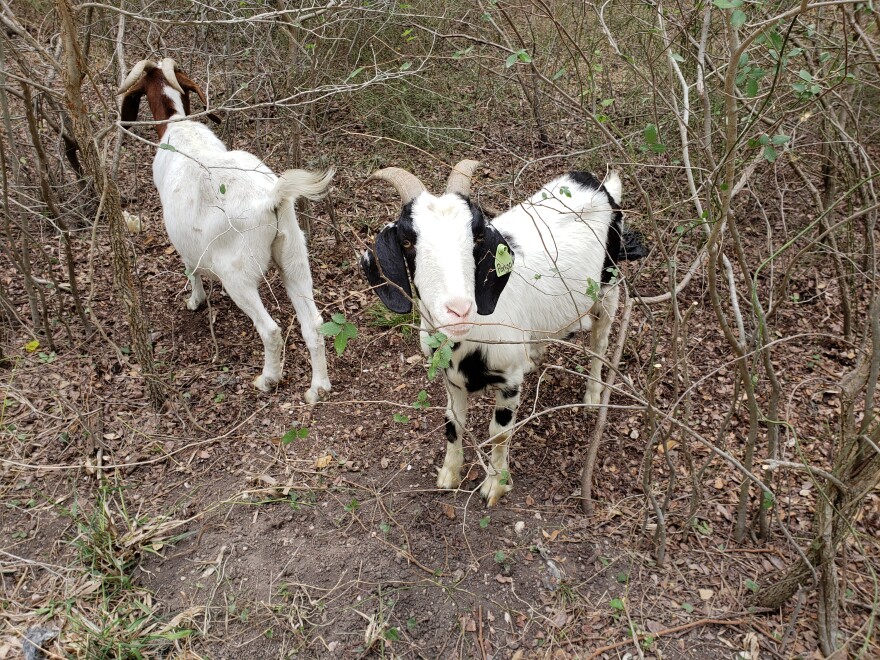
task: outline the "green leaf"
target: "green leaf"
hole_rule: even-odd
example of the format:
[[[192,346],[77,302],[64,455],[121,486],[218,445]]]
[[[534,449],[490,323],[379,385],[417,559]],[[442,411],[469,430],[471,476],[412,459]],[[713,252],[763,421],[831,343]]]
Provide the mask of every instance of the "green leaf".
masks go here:
[[[614,103],[614,98],[609,98],[611,99],[604,99],[600,101],[600,105],[601,107],[605,108],[609,106]]]
[[[39,347],[41,343],[37,340],[33,340],[26,343],[24,346],[25,351],[29,353],[34,353]]]
[[[495,562],[500,564],[504,562],[505,561],[507,557],[503,550],[499,550],[495,552],[494,556],[494,560]]]
[[[568,186],[560,186],[559,193],[569,198],[573,197],[572,196],[570,189]]]
[[[791,137],[786,135],[779,134],[772,137],[771,140],[772,144],[777,145],[783,145],[788,143],[791,139]]]
[[[732,12],[730,21],[732,26],[735,28],[741,28],[745,23],[747,18],[745,13],[737,9]]]
[[[756,593],[759,591],[760,587],[756,582],[750,579],[745,579],[745,585],[748,589],[754,593]]]
[[[510,68],[511,67],[516,63],[517,59],[517,53],[514,53],[510,55],[505,59],[505,64],[506,68]]]
[[[502,277],[512,272],[513,264],[513,258],[506,244],[499,243],[496,249],[495,260],[496,277]]]
[[[223,392],[219,392],[214,398],[214,402],[217,403],[222,403],[225,399],[225,395]]]
[[[354,512],[360,508],[360,504],[356,499],[352,499],[349,503],[344,506],[344,509],[348,512]]]
[[[650,145],[658,144],[658,134],[657,127],[652,123],[648,123],[643,132],[644,138],[646,143]]]
[[[159,148],[165,150],[173,152],[177,152],[176,147],[170,144],[166,143],[159,144]]]
[[[489,525],[491,520],[490,516],[486,516],[479,519],[479,525],[481,529],[486,529]]]
[[[713,4],[720,9],[733,9],[738,7],[743,4],[743,0],[713,0]]]
[[[386,640],[393,641],[400,641],[400,635],[398,630],[395,626],[385,631],[384,636]]]
[[[403,63],[400,68],[401,71],[405,71],[411,68],[412,64],[412,62],[410,61],[406,61],[408,62]]]
[[[331,319],[337,324],[342,325],[346,323],[346,318],[344,314],[340,313],[335,313],[331,315]]]
[[[281,441],[283,445],[287,445],[298,439],[304,439],[308,436],[309,430],[307,427],[292,427],[282,436]]]
[[[685,61],[684,57],[676,53],[671,53],[671,58],[675,61],[680,63]]]
[[[408,416],[400,413],[393,413],[393,420],[397,423],[405,424],[409,423],[410,419]]]
[[[771,163],[775,162],[778,156],[776,151],[772,145],[765,146],[763,151],[763,155],[766,160]]]
[[[621,598],[615,598],[610,601],[610,607],[614,610],[619,611],[623,611],[625,607]]]
[[[319,332],[324,335],[334,337],[338,335],[342,331],[342,326],[332,321],[329,321],[322,324],[318,329]]]
[[[567,71],[565,67],[564,67],[560,69],[550,78],[554,81],[558,80],[560,78],[567,73]]]
[[[337,356],[341,356],[344,352],[348,342],[348,338],[341,332],[335,336],[334,341],[334,348],[337,354]]]
[[[222,194],[225,194],[226,190],[226,185],[224,184],[220,184],[219,188],[219,192]]]
[[[345,80],[344,82],[347,82],[351,80],[357,76],[362,72],[364,71],[365,67],[359,67],[353,71]]]
[[[386,522],[383,522],[379,524],[379,528],[384,534],[388,534],[391,530],[391,528],[390,524]]]
[[[681,604],[682,609],[684,609],[687,613],[691,613],[695,610],[694,606],[689,603],[685,602]]]
[[[346,337],[346,339],[355,339],[358,335],[358,331],[357,327],[350,323],[345,323],[342,327],[340,334]]]
[[[798,72],[798,76],[803,80],[806,82],[812,82],[813,78],[811,74],[807,71],[802,69]]]
[[[749,78],[746,84],[746,88],[745,90],[746,94],[749,98],[753,98],[758,95],[759,88],[758,84],[758,80],[754,78]]]
[[[622,584],[627,584],[629,581],[629,575],[625,572],[619,572],[615,577],[618,582]]]

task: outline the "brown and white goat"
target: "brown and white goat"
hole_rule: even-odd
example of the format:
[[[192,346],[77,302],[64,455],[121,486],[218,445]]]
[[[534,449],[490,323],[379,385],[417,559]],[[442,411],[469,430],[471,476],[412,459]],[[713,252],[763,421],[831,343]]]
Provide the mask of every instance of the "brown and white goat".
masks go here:
[[[229,151],[206,125],[187,119],[192,91],[205,103],[205,93],[167,57],[156,64],[147,60],[136,63],[120,90],[122,97],[121,121],[136,122],[141,100],[145,95],[155,121],[160,143],[153,164],[153,177],[160,196],[166,229],[175,248],[182,257],[193,288],[187,307],[195,311],[206,299],[201,277],[206,276],[220,280],[229,296],[253,322],[264,344],[264,371],[254,380],[255,387],[266,392],[280,381],[282,371],[283,334],[263,304],[258,289],[273,261],[278,267],[287,292],[293,304],[311,359],[312,372],[311,385],[304,398],[311,404],[332,388],[328,377],[324,344],[317,330],[323,321],[313,299],[313,286],[304,236],[296,220],[294,205],[296,197],[321,198],[329,186],[334,171],[319,173],[292,169],[278,177],[254,155],[243,151]],[[207,117],[220,121],[210,112]]]

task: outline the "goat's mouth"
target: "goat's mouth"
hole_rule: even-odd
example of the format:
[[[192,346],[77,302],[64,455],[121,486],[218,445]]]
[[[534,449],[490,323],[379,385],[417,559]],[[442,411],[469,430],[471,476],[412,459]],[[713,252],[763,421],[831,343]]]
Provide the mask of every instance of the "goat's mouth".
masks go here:
[[[440,327],[438,330],[451,339],[456,340],[464,340],[473,328],[473,323],[469,322],[462,322],[460,323],[451,323]]]

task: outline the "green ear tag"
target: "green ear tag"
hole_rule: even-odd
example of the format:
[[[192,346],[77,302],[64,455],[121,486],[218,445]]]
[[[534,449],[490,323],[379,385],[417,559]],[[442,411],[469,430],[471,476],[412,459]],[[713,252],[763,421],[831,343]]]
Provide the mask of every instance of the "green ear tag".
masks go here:
[[[505,276],[511,272],[513,267],[513,260],[507,246],[503,244],[499,244],[497,247],[495,257],[495,265],[496,275],[499,277]]]

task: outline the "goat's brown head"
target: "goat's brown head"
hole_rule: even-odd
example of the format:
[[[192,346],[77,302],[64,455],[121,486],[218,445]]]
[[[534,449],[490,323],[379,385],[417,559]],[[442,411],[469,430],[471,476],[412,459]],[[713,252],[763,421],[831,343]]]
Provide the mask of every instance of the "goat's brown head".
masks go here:
[[[177,65],[172,58],[164,58],[157,64],[146,59],[136,63],[118,91],[122,96],[121,121],[126,122],[137,121],[141,99],[145,94],[153,117],[157,121],[164,121],[176,114],[190,115],[190,93],[195,92],[203,104],[207,107],[206,97],[202,89],[187,75],[178,69]],[[166,125],[161,124],[156,127],[161,140],[166,129]],[[208,113],[207,117],[219,124],[221,119],[212,113]]]

